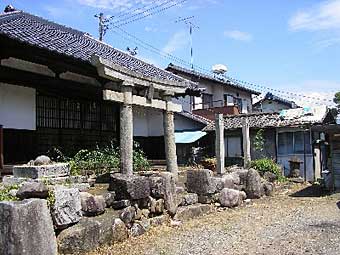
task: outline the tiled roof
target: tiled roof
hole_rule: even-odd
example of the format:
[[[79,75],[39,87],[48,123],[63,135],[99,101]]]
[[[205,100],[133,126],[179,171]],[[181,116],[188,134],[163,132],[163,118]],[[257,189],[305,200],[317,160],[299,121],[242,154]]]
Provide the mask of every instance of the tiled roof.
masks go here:
[[[308,124],[321,124],[324,120],[329,111],[328,111],[327,107],[319,106],[321,107],[316,107],[311,110],[315,115],[308,115],[297,117],[282,117],[282,111],[281,114],[276,112],[272,113],[254,113],[248,114],[232,115],[224,117],[225,121],[225,129],[230,130],[242,128],[245,119],[248,119],[250,128],[260,128],[283,127],[296,126]],[[203,129],[203,131],[211,131],[215,130],[215,123],[212,123]],[[301,109],[292,109],[290,110],[285,110],[285,113],[289,112],[291,113]]]
[[[97,55],[114,63],[146,76],[170,81],[181,82],[185,81],[185,79],[165,70],[156,67],[130,55],[114,48],[107,44],[97,40],[88,34],[41,18],[21,11],[14,11],[6,13],[0,13],[0,35],[29,44],[30,45],[75,58],[81,60],[89,62],[92,55]]]
[[[279,97],[275,95],[270,92],[268,92],[263,99],[262,99],[258,102],[253,105],[255,106],[261,103],[262,101],[267,100],[276,101],[286,105],[291,108],[294,108],[294,105],[296,109],[296,105],[294,101],[290,101],[283,98]]]
[[[183,112],[177,113],[180,115],[193,120],[201,123],[207,125],[211,123],[212,123],[212,121],[201,116],[197,115],[191,113],[186,111],[181,111]]]
[[[220,84],[232,87],[252,94],[258,95],[262,94],[260,92],[250,89],[247,88],[238,83],[235,82],[220,76],[215,76],[202,73],[195,70],[192,70],[179,66],[170,63],[166,69],[166,70],[171,71],[175,71],[194,76],[198,78],[200,78],[208,80],[219,83]]]

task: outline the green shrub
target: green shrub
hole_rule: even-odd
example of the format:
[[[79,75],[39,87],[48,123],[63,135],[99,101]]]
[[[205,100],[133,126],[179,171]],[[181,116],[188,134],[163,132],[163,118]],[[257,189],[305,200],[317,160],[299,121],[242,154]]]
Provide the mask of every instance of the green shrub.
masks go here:
[[[11,185],[13,186],[4,187],[0,187],[0,201],[15,201],[20,200],[15,196],[13,196],[9,194],[10,191],[14,189],[18,189],[20,187],[17,185]]]
[[[261,159],[255,160],[251,162],[251,167],[258,171],[262,176],[267,172],[269,172],[273,173],[277,176],[279,181],[283,181],[285,179],[283,175],[282,174],[281,167],[271,159],[267,158],[263,158]]]
[[[150,169],[150,165],[144,153],[140,148],[138,143],[136,142],[134,142],[133,160],[133,167],[134,171],[145,171]]]

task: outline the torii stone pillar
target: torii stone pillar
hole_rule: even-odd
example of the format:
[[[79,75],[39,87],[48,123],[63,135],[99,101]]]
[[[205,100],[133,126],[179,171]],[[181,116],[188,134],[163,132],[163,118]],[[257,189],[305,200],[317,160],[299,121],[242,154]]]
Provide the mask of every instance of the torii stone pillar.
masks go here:
[[[120,159],[121,173],[129,175],[133,175],[133,123],[132,100],[132,92],[133,84],[131,83],[123,82],[122,86],[122,90],[124,97],[124,101],[120,108]]]
[[[167,171],[171,172],[174,176],[177,182],[178,178],[178,168],[177,161],[176,148],[175,137],[174,116],[174,112],[169,109],[169,102],[171,102],[171,96],[165,96],[164,98],[167,104],[166,109],[163,114],[163,122],[164,134],[165,152],[167,168]]]
[[[223,175],[225,172],[225,155],[224,136],[224,125],[223,114],[216,114],[215,117],[215,149],[217,165],[217,174]]]
[[[243,144],[244,164],[244,167],[249,167],[249,164],[251,160],[250,143],[249,125],[249,121],[247,117],[242,121],[242,126]]]

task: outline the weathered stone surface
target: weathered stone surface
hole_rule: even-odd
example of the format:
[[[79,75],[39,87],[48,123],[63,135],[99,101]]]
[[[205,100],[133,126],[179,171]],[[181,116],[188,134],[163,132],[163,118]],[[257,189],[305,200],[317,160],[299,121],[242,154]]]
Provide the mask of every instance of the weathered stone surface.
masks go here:
[[[169,220],[169,216],[166,214],[164,214],[162,215],[150,218],[150,225],[155,227],[156,226],[163,225],[161,224],[166,224]]]
[[[105,201],[106,207],[112,207],[115,201],[115,192],[109,192],[103,195]]]
[[[128,225],[134,221],[136,216],[136,209],[132,206],[130,206],[122,210],[122,212],[120,214],[120,219],[127,225]]]
[[[220,198],[220,202],[221,206],[226,207],[230,207],[228,208],[239,206],[242,202],[244,199],[244,192],[241,192],[237,190],[226,188],[225,188],[221,191]]]
[[[164,210],[164,205],[165,203],[163,199],[160,199],[156,200],[150,197],[150,212],[153,214],[162,214]]]
[[[81,203],[80,194],[78,190],[73,188],[67,188],[63,186],[55,186],[53,190],[55,201],[51,208],[51,212],[52,218],[56,227],[61,229],[66,227],[71,224],[76,223],[81,219],[82,215],[81,209],[82,209]]]
[[[131,206],[131,202],[128,200],[120,200],[118,201],[114,201],[112,205],[112,208],[117,210],[125,208]]]
[[[22,255],[53,255],[57,254],[57,244],[52,221],[46,200],[38,199],[29,199],[17,202],[0,202],[0,254],[5,255],[19,254]]]
[[[41,199],[47,198],[48,194],[48,189],[46,185],[42,183],[34,182],[25,182],[19,189],[17,193],[17,195],[20,199],[35,198],[43,198]]]
[[[74,188],[79,190],[79,192],[85,192],[90,189],[90,184],[88,183],[72,183],[67,186],[70,188]]]
[[[136,200],[146,198],[150,195],[150,190],[149,181],[147,177],[135,175],[116,174],[112,174],[111,176],[109,188],[110,191],[114,191],[116,195],[116,199],[119,200]]]
[[[190,205],[198,203],[198,195],[195,193],[189,193],[184,195],[183,195],[181,203],[181,207],[182,206]]]
[[[177,191],[176,182],[176,177],[173,173],[167,172],[162,172],[164,173],[160,173],[160,175],[163,179],[164,195],[164,206],[170,215],[174,215],[176,213],[178,206],[177,196],[176,189]]]
[[[221,177],[223,184],[223,188],[238,189],[240,189],[240,177],[237,173],[233,172],[235,173],[230,173],[225,175]]]
[[[86,252],[93,250],[101,245],[108,244],[108,245],[113,243],[122,241],[128,238],[128,234],[127,229],[125,225],[121,220],[116,218],[115,212],[111,210],[99,216],[94,217],[90,218],[82,218],[79,223],[68,228],[62,231],[58,236],[59,252],[63,254],[77,253],[81,253]]]
[[[42,155],[40,156],[39,156],[34,160],[34,164],[35,166],[48,165],[52,163],[52,161],[48,156]]]
[[[80,194],[82,210],[83,215],[88,216],[95,216],[104,213],[106,205],[105,202],[104,198],[101,196],[95,196],[89,193],[85,192],[80,192]]]
[[[263,178],[269,182],[273,182],[272,183],[276,181],[278,178],[279,177],[275,174],[271,172],[265,172],[263,176]]]
[[[240,185],[244,188],[245,188],[247,181],[248,172],[249,170],[241,168],[238,169],[238,170],[234,172],[234,173],[238,175],[240,180]]]
[[[264,194],[267,196],[272,196],[274,192],[274,185],[272,183],[268,182],[264,182],[263,185]]]
[[[157,199],[158,198],[164,198],[165,192],[163,178],[159,176],[152,176],[150,177],[149,178],[149,182],[150,186],[151,196]]]
[[[150,219],[145,218],[141,218],[143,219],[136,221],[136,223],[138,223],[143,227],[145,231],[147,231],[151,228],[151,224]]]
[[[198,195],[198,202],[204,204],[211,204],[219,201],[219,193],[215,193],[215,194],[202,195]]]
[[[255,198],[260,198],[263,194],[263,190],[262,185],[261,178],[259,174],[256,170],[252,169],[249,169],[248,172],[246,182],[245,192],[246,192],[248,198],[254,199]]]
[[[49,165],[33,166],[27,165],[13,166],[13,176],[15,177],[26,178],[30,178],[34,179],[46,177],[55,177],[66,176],[70,174],[70,171],[69,164],[65,163],[56,163],[54,164]]]
[[[191,205],[183,207],[179,207],[175,216],[174,215],[174,220],[185,221],[210,213],[212,211],[212,207],[211,205],[203,204],[194,204],[196,205]]]
[[[113,241],[116,242],[121,242],[128,238],[128,230],[125,224],[122,220],[118,218],[119,219],[114,219],[114,222],[112,227],[113,231]]]
[[[212,194],[216,192],[216,181],[212,176],[212,172],[211,170],[203,169],[200,169],[196,170],[191,170],[187,171],[187,184],[186,182],[188,192],[193,193],[200,194],[198,195]]]
[[[136,222],[137,223],[134,223],[129,231],[130,235],[130,236],[135,237],[139,236],[145,233],[146,231],[141,224]]]

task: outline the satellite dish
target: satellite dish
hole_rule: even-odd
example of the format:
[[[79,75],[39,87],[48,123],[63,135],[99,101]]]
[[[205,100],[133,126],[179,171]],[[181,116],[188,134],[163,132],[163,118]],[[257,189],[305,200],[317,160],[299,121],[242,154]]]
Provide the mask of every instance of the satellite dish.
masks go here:
[[[212,68],[213,73],[218,74],[223,74],[227,72],[227,67],[225,65],[219,64],[215,64],[217,65],[213,65]]]

